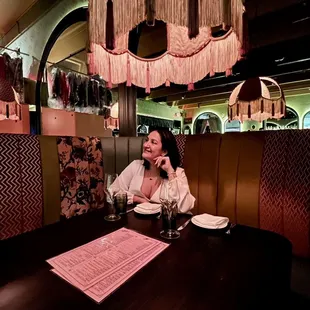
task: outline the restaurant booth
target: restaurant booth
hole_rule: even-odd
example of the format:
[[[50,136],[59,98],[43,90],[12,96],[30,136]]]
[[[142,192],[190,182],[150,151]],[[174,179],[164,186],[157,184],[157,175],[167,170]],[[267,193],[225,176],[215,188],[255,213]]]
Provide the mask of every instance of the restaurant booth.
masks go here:
[[[76,9],[61,21],[40,60],[35,103],[35,134],[30,134],[30,111],[14,85],[10,84],[14,97],[4,103],[4,120],[0,120],[0,126],[7,134],[0,134],[0,276],[0,305],[7,309],[199,309],[262,309],[267,305],[276,309],[295,304],[291,292],[292,259],[308,260],[310,256],[310,148],[310,130],[235,132],[235,125],[227,126],[232,132],[222,134],[222,125],[214,113],[204,113],[196,119],[193,128],[185,121],[136,114],[137,87],[148,94],[154,89],[184,84],[190,92],[207,75],[212,77],[222,73],[230,77],[233,67],[247,52],[246,12],[242,0],[221,1],[155,0],[151,1],[89,0],[89,8]],[[126,204],[129,197],[127,190],[111,194],[111,186],[133,161],[141,160],[145,138],[154,128],[167,128],[174,134],[183,175],[182,183],[178,178],[179,170],[172,174],[175,179],[161,180],[160,205],[147,202],[148,212],[138,212],[139,205]],[[228,122],[241,122],[258,117],[260,122],[280,118],[285,115],[286,101],[280,85],[280,98],[273,99],[262,77],[255,77],[240,84],[227,105]],[[73,62],[51,50],[55,43],[65,46],[71,32],[65,32],[68,20],[79,14],[83,17],[82,24],[76,25],[89,39],[89,46],[79,49]],[[141,27],[147,32],[159,23],[167,38],[167,49],[150,57],[137,56]],[[166,192],[179,186],[188,187],[195,200],[194,208],[184,214],[178,214],[177,199]],[[243,88],[248,85],[257,87],[255,92],[248,92]],[[178,238],[168,238],[172,230]]]

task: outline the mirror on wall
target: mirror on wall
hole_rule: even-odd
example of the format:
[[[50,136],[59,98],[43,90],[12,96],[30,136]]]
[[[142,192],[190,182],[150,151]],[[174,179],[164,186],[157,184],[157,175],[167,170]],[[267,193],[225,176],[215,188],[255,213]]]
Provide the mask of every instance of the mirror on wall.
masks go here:
[[[205,112],[198,116],[198,117],[195,122],[194,129],[195,127],[195,133],[197,134],[216,133],[221,133],[222,123],[220,119],[216,114],[209,112]]]

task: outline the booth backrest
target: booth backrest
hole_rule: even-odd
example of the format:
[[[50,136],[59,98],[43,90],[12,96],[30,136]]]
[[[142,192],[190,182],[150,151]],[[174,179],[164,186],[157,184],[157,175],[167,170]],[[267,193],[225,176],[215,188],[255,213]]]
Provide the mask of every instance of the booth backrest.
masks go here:
[[[103,152],[104,169],[105,173],[116,173],[120,174],[132,161],[141,158],[143,142],[143,137],[129,137],[131,138],[123,137],[117,138],[101,138],[101,141]]]
[[[207,213],[229,217],[232,222],[273,231],[285,236],[293,243],[295,255],[309,256],[310,208],[310,131],[289,131],[230,133],[224,135],[216,134],[193,136],[177,136],[177,142],[192,194],[197,198],[194,213]],[[41,136],[13,135],[0,135],[0,240],[59,221],[63,200],[64,182],[69,182],[75,193],[83,196],[85,191],[89,193],[86,207],[78,208],[68,215],[80,214],[90,209],[100,207],[102,200],[102,183],[103,168],[105,173],[120,173],[131,161],[141,158],[143,138],[62,138]],[[70,153],[73,176],[68,178],[63,173],[63,157]],[[81,182],[79,166],[84,167],[84,174],[88,178],[82,194],[76,190]],[[66,154],[66,141],[75,144]],[[84,157],[80,163],[81,150]],[[104,168],[100,164],[103,158]],[[95,160],[95,166],[91,163]]]
[[[310,230],[310,130],[294,130],[290,131],[229,133],[224,135],[216,134],[205,136],[187,136],[184,161],[184,167],[188,177],[192,193],[197,199],[195,213],[209,213],[229,217],[232,222],[273,231],[287,237],[293,244],[295,254],[309,256],[310,252],[309,234]]]

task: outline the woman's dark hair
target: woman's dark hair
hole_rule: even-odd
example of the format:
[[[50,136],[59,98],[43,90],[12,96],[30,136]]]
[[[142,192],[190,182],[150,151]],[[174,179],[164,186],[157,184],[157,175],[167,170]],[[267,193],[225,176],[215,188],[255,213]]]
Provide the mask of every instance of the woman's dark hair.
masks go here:
[[[178,149],[175,137],[174,136],[168,129],[162,128],[158,128],[151,131],[157,131],[161,138],[162,148],[163,151],[167,152],[167,155],[170,159],[171,165],[175,171],[180,164],[180,158]],[[163,178],[168,178],[167,172],[163,170],[161,170],[160,175]],[[147,170],[150,169],[150,164],[148,161],[144,160],[144,165]]]

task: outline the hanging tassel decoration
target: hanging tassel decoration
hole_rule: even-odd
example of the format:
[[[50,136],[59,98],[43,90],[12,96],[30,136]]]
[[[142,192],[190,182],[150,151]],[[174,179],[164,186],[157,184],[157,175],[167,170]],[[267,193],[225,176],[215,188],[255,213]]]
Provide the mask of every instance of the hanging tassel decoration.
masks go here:
[[[155,0],[145,0],[145,7],[146,13],[145,11],[146,19],[146,24],[149,26],[154,26],[155,24],[155,17],[156,13],[155,8]]]
[[[190,39],[195,38],[199,33],[199,1],[197,0],[188,0],[188,35]]]
[[[284,114],[284,104],[282,99],[281,102],[281,114]]]
[[[194,83],[189,83],[188,86],[188,91],[193,91],[194,89]]]
[[[106,30],[106,48],[110,50],[113,50],[115,47],[114,27],[114,21],[113,2],[112,0],[108,0],[107,3]]]
[[[9,111],[9,106],[7,103],[5,107],[6,107],[6,119],[9,119],[10,114]]]
[[[151,93],[150,86],[150,72],[149,63],[147,63],[147,67],[146,78],[146,93],[150,94]]]
[[[272,106],[272,117],[276,116],[275,115],[275,105],[273,101]]]
[[[108,67],[109,73],[109,77],[108,81],[107,88],[112,89],[112,74],[111,69],[112,71],[111,66],[111,61],[109,57],[109,69]]]
[[[170,81],[167,79],[165,83],[166,88],[167,87],[170,87]]]
[[[131,80],[131,76],[130,63],[130,58],[128,53],[127,58],[127,81],[126,86],[128,87],[132,86]]]
[[[264,111],[264,101],[262,98],[261,103],[261,113],[265,112]]]
[[[248,119],[251,119],[251,106],[249,103],[248,108]]]
[[[239,117],[240,110],[239,103],[237,103],[237,116]]]
[[[244,56],[249,50],[250,46],[249,39],[248,22],[248,15],[246,11],[244,11],[242,16],[243,22],[243,31],[242,38],[239,38],[240,42],[242,42],[242,45],[241,56]]]

